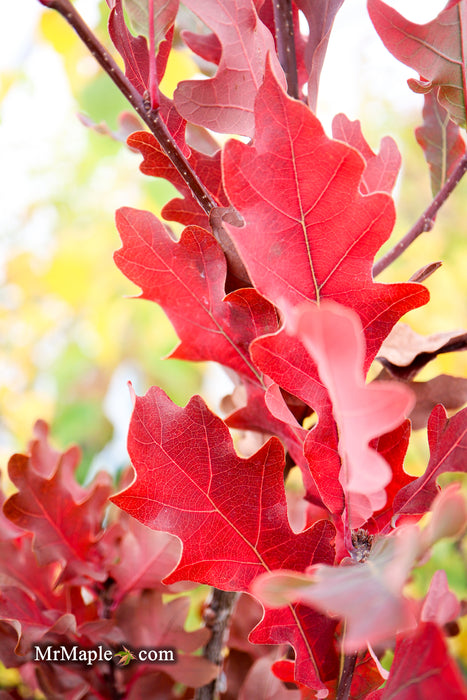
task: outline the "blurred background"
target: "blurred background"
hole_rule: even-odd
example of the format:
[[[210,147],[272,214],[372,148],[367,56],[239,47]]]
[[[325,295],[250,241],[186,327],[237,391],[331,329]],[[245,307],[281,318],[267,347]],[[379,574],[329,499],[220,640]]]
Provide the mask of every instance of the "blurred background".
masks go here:
[[[24,449],[37,417],[49,421],[53,437],[60,448],[77,442],[84,451],[80,477],[103,466],[114,472],[127,462],[125,438],[131,408],[126,381],[132,380],[139,394],[155,383],[162,386],[175,402],[182,403],[199,390],[214,402],[226,389],[220,372],[187,363],[161,359],[176,345],[176,337],[160,309],[149,302],[127,299],[139,291],[114,267],[111,254],[120,246],[114,223],[114,210],[123,205],[150,209],[157,214],[174,192],[168,183],[143,176],[138,169],[140,155],[130,152],[124,143],[85,127],[78,115],[118,132],[118,116],[128,106],[57,12],[48,11],[35,0],[19,0],[9,4],[0,27],[0,374],[0,457],[2,470],[11,452]],[[394,241],[407,231],[431,200],[428,170],[412,130],[421,123],[422,97],[411,92],[405,83],[413,72],[398,62],[385,50],[368,19],[364,0],[347,0],[337,17],[322,78],[318,114],[329,134],[332,117],[340,111],[362,122],[363,132],[375,151],[383,135],[392,134],[403,154],[403,171],[396,191],[398,216]],[[443,259],[443,267],[426,283],[433,295],[429,307],[411,313],[407,321],[421,334],[467,327],[467,277],[465,273],[466,229],[464,208],[467,180],[458,188],[438,217],[434,232],[424,235],[381,279],[385,281],[405,280],[426,263]],[[162,89],[170,95],[179,80],[194,75],[199,69],[181,45],[172,55]],[[108,7],[104,0],[79,0],[75,5],[107,45],[106,26]],[[391,4],[419,23],[434,18],[445,4],[439,0],[414,0],[410,5],[392,0]],[[422,380],[443,371],[467,377],[466,353],[444,355],[425,369]],[[424,438],[418,450],[426,453]]]
[[[176,403],[184,404],[193,393],[201,392],[212,405],[229,389],[220,369],[164,359],[178,340],[161,310],[150,302],[128,299],[139,292],[116,268],[111,257],[120,244],[114,221],[114,211],[121,206],[143,207],[156,213],[175,192],[168,183],[143,176],[138,169],[140,155],[130,152],[124,143],[85,127],[78,115],[118,133],[118,116],[128,106],[60,16],[32,0],[17,0],[5,7],[0,28],[0,468],[4,474],[9,455],[26,448],[36,418],[50,422],[53,441],[60,449],[77,442],[84,454],[78,478],[87,479],[100,467],[115,473],[127,463],[126,436],[131,409],[127,383],[130,379],[140,395],[152,385],[160,385]],[[422,96],[411,93],[405,81],[414,73],[394,59],[382,45],[367,16],[364,0],[346,0],[337,18],[322,76],[318,113],[329,134],[333,115],[343,111],[350,119],[360,119],[365,136],[375,152],[383,135],[393,135],[403,155],[403,168],[396,190],[397,222],[391,243],[399,239],[414,223],[431,200],[429,174],[421,149],[416,142],[413,129],[421,123]],[[467,328],[467,223],[466,219],[467,177],[438,216],[434,231],[421,237],[380,279],[384,281],[404,281],[425,264],[443,259],[443,266],[426,283],[433,297],[429,305],[404,318],[420,334]],[[444,565],[451,584],[460,595],[466,595],[465,552],[453,550],[451,543],[442,543],[418,578],[419,591],[426,589],[430,571]],[[162,88],[170,96],[178,81],[197,74],[197,66],[181,45],[172,54]],[[432,20],[445,4],[442,0],[391,0],[390,4],[416,22]],[[425,380],[443,372],[467,378],[467,353],[451,353],[429,364],[418,377]],[[107,45],[106,26],[108,7],[104,0],[79,0],[75,5]],[[425,469],[427,453],[426,433],[420,431],[411,450],[410,467],[415,472]],[[454,640],[456,654],[467,664],[467,632]]]

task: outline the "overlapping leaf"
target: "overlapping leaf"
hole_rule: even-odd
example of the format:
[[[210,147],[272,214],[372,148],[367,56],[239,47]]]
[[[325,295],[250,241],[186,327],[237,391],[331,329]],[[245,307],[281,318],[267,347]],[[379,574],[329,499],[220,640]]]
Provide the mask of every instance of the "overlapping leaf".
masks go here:
[[[179,222],[185,225],[196,225],[208,227],[209,221],[207,216],[193,196],[187,184],[163,151],[153,135],[145,131],[139,131],[129,136],[128,145],[132,148],[138,149],[143,156],[143,161],[140,166],[141,171],[147,175],[162,178],[172,183],[183,196],[183,199],[172,199],[163,208],[161,213],[166,220]],[[220,206],[228,206],[228,201],[223,191],[220,161],[220,152],[210,156],[191,149],[189,162],[195,172]]]
[[[253,147],[232,140],[226,145],[223,160],[224,182],[228,197],[247,223],[243,228],[229,227],[230,232],[254,284],[262,294],[280,306],[284,301],[292,306],[304,301],[329,297],[356,310],[362,321],[367,343],[367,363],[371,360],[382,341],[402,314],[426,302],[429,296],[424,288],[414,283],[385,285],[373,283],[371,272],[374,255],[391,233],[394,220],[394,208],[391,198],[383,192],[363,197],[359,189],[365,162],[356,150],[341,142],[328,139],[317,119],[305,105],[289,99],[268,70],[255,104],[256,129]]]
[[[212,235],[203,229],[193,226],[185,229],[179,242],[173,240],[161,223],[151,213],[125,208],[117,211],[117,224],[123,243],[123,248],[115,253],[116,264],[126,276],[142,288],[142,298],[154,300],[163,307],[182,342],[170,356],[193,360],[215,360],[258,382],[260,378],[249,357],[249,343],[259,335],[276,330],[278,322],[274,307],[251,288],[238,290],[225,297],[226,261],[220,246]]]
[[[457,125],[450,119],[449,114],[439,102],[432,91],[424,96],[423,125],[415,130],[416,139],[422,148],[429,166],[432,192],[434,196],[439,192],[454,169],[460,158],[464,155],[466,148],[465,142]]]
[[[307,94],[310,108],[316,112],[319,82],[329,39],[335,17],[344,0],[326,0],[317,4],[310,0],[297,0],[297,6],[303,13],[308,23],[309,31],[304,55],[305,65],[309,74]]]
[[[401,634],[396,644],[394,658],[389,677],[384,689],[376,691],[369,696],[367,700],[421,700],[427,697],[445,697],[448,692],[450,700],[467,700],[467,691],[459,670],[450,656],[442,633],[434,623],[428,622],[419,626],[414,634],[406,636]]]
[[[401,164],[401,155],[394,140],[388,135],[381,140],[380,151],[376,156],[364,138],[361,129],[360,122],[356,120],[352,122],[343,114],[339,114],[333,119],[332,128],[333,138],[338,139],[357,149],[364,159],[366,164],[362,176],[360,189],[363,194],[374,192],[386,192],[390,194],[394,188]]]
[[[409,79],[409,86],[417,92],[428,92],[434,88],[437,92],[437,99],[455,121],[462,125],[466,122],[465,98],[466,86],[466,49],[465,40],[467,25],[467,6],[464,0],[449,3],[433,21],[423,25],[416,24],[407,20],[395,10],[380,0],[368,0],[368,10],[372,21],[380,37],[390,52],[403,63],[415,69],[421,77],[421,80]]]
[[[313,567],[307,575],[283,571],[261,576],[252,585],[253,592],[268,605],[283,606],[285,601],[297,601],[314,606],[326,613],[346,618],[345,648],[350,652],[366,646],[367,642],[374,644],[386,642],[400,630],[407,630],[415,623],[408,600],[403,597],[402,590],[419,552],[419,534],[417,529],[410,526],[376,543],[367,560],[361,563],[336,567],[321,565]]]
[[[267,54],[271,56],[274,72],[284,86],[284,76],[275,52],[273,36],[258,17],[253,0],[205,0],[201,3],[190,0],[183,3],[196,14],[217,36],[222,46],[222,51],[217,72],[214,77],[206,80],[193,80],[180,82],[174,94],[175,105],[182,116],[189,121],[218,132],[230,133],[252,137],[254,132],[254,103],[258,89],[263,81]]]
[[[47,443],[47,434],[42,431],[33,445],[32,457],[16,454],[9,461],[9,477],[19,490],[6,501],[3,508],[5,514],[14,524],[34,534],[34,550],[40,566],[59,561],[64,568],[60,578],[61,582],[72,580],[77,583],[85,577],[103,580],[105,573],[101,568],[101,559],[96,547],[96,543],[101,534],[101,525],[104,506],[111,491],[110,478],[102,472],[90,488],[81,488],[74,479],[74,474],[79,458],[79,452],[75,447],[69,450],[56,462],[56,454],[52,452],[53,473],[50,473],[50,449]],[[40,469],[34,468],[34,463],[42,465]]]
[[[394,501],[394,512],[404,514],[423,514],[429,509],[438,491],[436,482],[439,475],[445,472],[465,472],[467,468],[467,409],[463,409],[451,418],[447,419],[446,410],[439,404],[433,411],[428,423],[428,436],[430,448],[430,459],[425,473],[414,481],[402,488],[397,495]]]
[[[160,389],[152,388],[145,397],[137,398],[130,428],[128,447],[137,475],[131,486],[111,500],[148,526],[177,535],[184,545],[179,566],[164,580],[169,583],[186,580],[202,582],[227,590],[245,590],[258,574],[276,567],[286,567],[303,571],[309,562],[334,561],[334,527],[328,521],[320,521],[302,533],[294,534],[288,522],[283,480],[283,449],[276,438],[272,438],[249,459],[241,459],[235,453],[230,435],[224,423],[210,412],[199,397],[194,397],[185,408],[176,407]],[[309,653],[316,643],[312,631],[317,614],[311,611],[307,625],[302,626],[292,612],[283,614],[289,615],[287,628],[281,632],[300,653],[303,679],[321,685],[314,655]]]
[[[374,512],[384,506],[386,499],[384,487],[391,481],[391,470],[380,454],[368,445],[371,440],[397,427],[407,416],[415,400],[405,386],[394,383],[364,385],[363,365],[365,350],[362,330],[357,316],[349,310],[331,302],[323,301],[319,307],[310,304],[302,309],[295,321],[296,327],[295,331],[316,362],[319,374],[331,397],[333,414],[339,429],[339,449],[342,465],[339,478],[347,497],[350,524],[352,528],[360,527]]]

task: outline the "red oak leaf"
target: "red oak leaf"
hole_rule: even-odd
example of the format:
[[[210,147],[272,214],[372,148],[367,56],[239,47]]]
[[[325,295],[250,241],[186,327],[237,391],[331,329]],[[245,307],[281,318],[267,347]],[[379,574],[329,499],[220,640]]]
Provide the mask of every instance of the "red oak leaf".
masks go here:
[[[71,447],[56,463],[54,458],[54,471],[47,475],[48,469],[45,464],[39,472],[34,467],[34,458],[18,454],[11,458],[9,464],[9,477],[19,490],[4,503],[4,514],[16,525],[34,534],[34,550],[39,564],[43,566],[52,562],[60,562],[64,568],[60,576],[59,582],[87,583],[89,579],[104,580],[106,576],[96,544],[102,533],[101,526],[104,508],[111,490],[110,477],[102,472],[90,487],[83,488],[75,481],[74,472],[79,461],[79,450]],[[35,457],[48,455],[46,436],[42,435],[38,441],[43,443],[32,452]]]
[[[305,532],[295,535],[288,524],[283,479],[283,449],[277,438],[272,438],[254,455],[248,459],[239,458],[234,450],[229,432],[222,420],[210,412],[200,397],[193,397],[184,409],[174,405],[161,389],[153,387],[145,397],[136,397],[127,446],[138,477],[129,487],[110,500],[148,526],[177,535],[183,543],[182,557],[175,571],[164,580],[169,583],[187,580],[207,583],[228,590],[245,590],[253,578],[267,567],[288,565],[300,570],[309,559],[328,557],[334,529],[330,523],[320,522]],[[255,516],[261,511],[260,520]]]
[[[210,412],[199,397],[194,397],[185,408],[176,407],[160,389],[152,388],[144,398],[137,397],[129,432],[128,448],[137,476],[132,486],[110,500],[148,526],[178,535],[183,545],[182,557],[176,569],[164,581],[168,583],[185,580],[201,582],[228,590],[246,590],[253,579],[261,572],[283,566],[301,571],[310,562],[325,561],[331,563],[334,558],[333,541],[335,530],[329,521],[319,521],[302,533],[294,534],[289,525],[283,481],[284,455],[282,446],[276,438],[271,438],[258,452],[248,459],[239,458],[233,448],[231,437],[223,421]],[[302,674],[311,682],[320,683],[310,651],[314,647],[307,640],[310,629],[301,625],[292,613],[283,612],[289,616],[286,634],[296,648],[300,647],[301,661],[306,669]]]
[[[372,441],[370,444],[384,458],[391,468],[392,476],[391,481],[386,488],[386,503],[384,507],[375,513],[373,515],[369,522],[365,524],[365,529],[372,533],[386,531],[391,528],[391,521],[394,514],[394,500],[400,490],[405,486],[415,480],[416,477],[411,476],[404,471],[404,460],[408,446],[411,432],[410,421],[406,420],[394,430]]]
[[[409,602],[401,593],[420,551],[420,533],[415,526],[407,526],[399,529],[392,535],[376,542],[367,560],[359,563],[346,562],[338,567],[322,565],[312,566],[306,574],[283,571],[260,575],[252,584],[252,592],[263,604],[279,607],[288,602],[298,601],[321,610],[324,614],[337,616],[346,619],[344,647],[348,652],[365,648],[367,644],[387,643],[398,631],[407,630],[416,623]]]
[[[467,5],[463,2],[450,3],[433,21],[423,25],[416,24],[407,20],[392,8],[380,0],[368,0],[368,11],[375,28],[386,47],[398,60],[417,71],[424,78],[419,81],[414,79],[409,80],[409,86],[417,92],[427,92],[436,87],[438,101],[460,125],[465,124],[466,119],[464,93],[466,83],[465,66],[465,48],[463,44],[467,26]]]
[[[46,634],[68,634],[76,632],[76,621],[74,615],[57,610],[47,610],[30,595],[17,586],[5,586],[0,589],[0,620],[14,628],[17,635],[16,653],[22,655],[28,652],[32,643],[37,642]]]
[[[189,121],[218,132],[235,134],[252,137],[254,132],[254,103],[258,89],[263,81],[266,58],[269,52],[271,57],[274,73],[284,86],[285,79],[275,52],[273,36],[258,17],[253,0],[237,0],[233,3],[222,0],[205,0],[201,3],[190,0],[186,0],[184,4],[197,15],[217,36],[222,46],[222,51],[217,72],[214,77],[206,80],[193,80],[180,82],[174,94],[175,105],[182,116]]]
[[[430,622],[421,624],[414,635],[401,635],[396,644],[394,657],[389,678],[384,689],[373,692],[366,700],[424,700],[429,697],[436,698],[445,698],[448,692],[449,700],[467,700],[467,690],[462,680],[461,674],[449,654],[442,633],[435,624]]]
[[[416,139],[422,148],[429,166],[433,197],[439,192],[454,169],[458,161],[465,153],[466,145],[459,128],[450,118],[448,113],[437,100],[434,94],[430,92],[424,96],[423,125],[415,130]]]
[[[116,609],[116,622],[130,648],[139,648],[143,647],[172,649],[177,650],[177,663],[164,664],[164,668],[177,682],[196,687],[209,683],[218,673],[218,667],[206,659],[191,654],[208,642],[211,632],[207,627],[188,632],[184,629],[190,606],[190,599],[185,595],[163,604],[162,593],[155,590],[146,590],[138,595],[129,595]]]
[[[172,352],[171,357],[193,360],[214,360],[258,382],[260,377],[249,356],[249,345],[256,336],[275,330],[278,324],[275,308],[252,288],[238,290],[225,296],[226,262],[220,246],[211,234],[198,227],[187,227],[178,242],[172,239],[162,224],[149,212],[125,208],[117,210],[117,224],[124,247],[115,253],[115,262],[125,275],[143,289],[141,297],[156,302],[162,306],[172,323],[181,341],[180,345]]]
[[[428,292],[415,283],[385,285],[373,283],[371,271],[374,255],[389,236],[394,222],[393,201],[385,192],[364,196],[358,191],[365,163],[355,149],[341,142],[328,139],[316,117],[306,106],[288,97],[268,70],[255,104],[256,126],[254,146],[230,140],[225,146],[223,163],[224,183],[229,199],[247,224],[242,228],[229,227],[230,234],[257,290],[277,305],[295,305],[306,300],[320,300],[328,296],[355,309],[361,318],[367,340],[367,364],[371,361],[382,342],[400,316],[428,300]]]
[[[122,0],[116,0],[109,17],[109,34],[117,50],[124,60],[126,76],[140,94],[144,95],[149,88],[149,54],[147,42],[144,36],[133,37],[126,24],[122,7]],[[185,132],[186,122],[180,115],[174,107],[173,102],[163,95],[159,93],[159,112],[178,145],[187,157],[190,151],[185,142]],[[173,28],[167,32],[167,38],[160,44],[156,58],[156,64],[157,82],[161,81],[164,75],[173,37]]]
[[[173,570],[180,558],[180,543],[176,538],[166,533],[154,531],[144,526],[133,518],[128,517],[126,513],[121,512],[117,527],[121,532],[118,544],[118,555],[109,568],[109,576],[116,582],[116,589],[112,597],[112,609],[116,608],[129,592],[146,589],[159,589],[167,592],[168,588],[161,583],[162,579]]]
[[[448,420],[444,406],[439,405],[433,410],[428,423],[428,435],[430,450],[430,459],[426,470],[424,474],[402,488],[394,499],[394,514],[424,514],[430,507],[439,490],[436,481],[439,475],[446,472],[465,472],[467,468],[466,456],[467,442],[467,409],[463,409]]]
[[[397,427],[409,413],[415,401],[407,387],[394,382],[365,384],[363,369],[365,350],[364,338],[358,316],[349,309],[326,300],[318,306],[309,304],[294,318],[295,332],[316,362],[319,374],[329,394],[339,433],[338,447],[342,465],[339,476],[339,480],[346,494],[350,528],[360,527],[373,513],[384,505],[386,500],[385,488],[391,480],[391,470],[382,456],[368,444],[371,440]]]
[[[313,609],[299,603],[275,610],[266,610],[263,618],[250,634],[249,640],[256,644],[290,644],[295,650],[295,663],[294,680],[316,690],[324,690],[326,681],[336,677],[338,673],[338,659],[334,645],[334,634],[337,623],[328,616],[320,613]],[[310,656],[310,646],[314,654]]]
[[[252,344],[250,352],[256,366],[284,389],[300,399],[313,409],[318,414],[318,422],[309,431],[302,448],[306,459],[305,466],[302,459],[296,462],[301,466],[307,497],[314,501],[314,495],[318,492],[323,504],[333,513],[342,513],[344,506],[344,495],[338,478],[341,465],[338,452],[338,438],[336,424],[332,415],[332,406],[326,389],[319,377],[315,362],[298,339],[283,330],[275,334],[258,338]],[[293,448],[290,454],[295,455],[298,450]],[[287,446],[290,450],[290,442],[286,441]]]
[[[140,166],[140,170],[146,175],[162,178],[172,183],[183,196],[183,199],[177,198],[170,200],[162,209],[162,215],[166,220],[179,222],[185,225],[197,225],[207,228],[209,224],[209,219],[193,196],[188,186],[168,157],[163,151],[153,135],[145,131],[139,131],[129,136],[128,145],[140,151],[144,159]],[[228,206],[228,201],[223,191],[220,161],[220,152],[210,156],[191,149],[189,162],[195,172],[220,206]]]
[[[364,159],[366,164],[362,176],[360,187],[362,193],[382,192],[391,193],[395,185],[401,164],[401,155],[394,140],[388,136],[384,137],[381,142],[379,155],[373,152],[364,138],[361,129],[360,122],[356,120],[352,122],[343,114],[339,114],[333,119],[332,128],[333,138],[340,140],[357,149]]]

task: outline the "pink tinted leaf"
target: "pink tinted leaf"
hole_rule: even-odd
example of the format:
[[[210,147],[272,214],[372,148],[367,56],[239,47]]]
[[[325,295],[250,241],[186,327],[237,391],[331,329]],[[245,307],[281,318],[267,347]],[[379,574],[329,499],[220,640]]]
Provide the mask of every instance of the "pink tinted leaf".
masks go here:
[[[322,560],[329,557],[334,528],[330,523],[319,523],[303,533],[295,536],[288,523],[282,473],[283,469],[283,449],[278,440],[272,437],[258,452],[248,459],[239,458],[234,451],[230,435],[223,421],[210,412],[199,397],[194,397],[185,408],[176,407],[160,389],[152,388],[145,397],[136,397],[129,435],[128,448],[137,476],[129,488],[110,500],[148,526],[178,535],[183,545],[183,553],[176,569],[164,582],[188,580],[207,583],[228,590],[244,590],[255,576],[275,564],[301,569],[312,559]]]
[[[40,566],[59,561],[63,567],[59,581],[87,582],[89,578],[99,580],[105,579],[107,573],[102,570],[100,554],[96,545],[102,533],[101,528],[103,513],[111,488],[109,476],[101,473],[89,488],[81,488],[74,479],[74,472],[79,460],[79,451],[73,447],[63,455],[53,473],[47,478],[33,470],[32,460],[24,455],[14,455],[9,461],[9,476],[19,490],[4,503],[4,513],[13,523],[34,534],[34,551]]]
[[[378,156],[373,152],[364,138],[361,129],[360,122],[356,120],[352,122],[343,114],[339,114],[333,119],[332,128],[333,138],[343,141],[352,147],[356,148],[365,160],[365,168],[363,172],[360,188],[362,193],[383,192],[390,194],[394,188],[401,165],[401,155],[394,140],[389,136],[382,139]]]
[[[398,530],[394,536],[384,538],[375,543],[367,561],[333,567],[322,565],[315,566],[305,575],[292,572],[275,572],[261,576],[252,583],[252,592],[266,605],[281,606],[287,601],[298,601],[317,608],[327,615],[333,615],[346,619],[345,649],[350,652],[365,647],[367,643],[376,644],[389,641],[399,630],[406,630],[412,626],[413,620],[409,604],[402,594],[403,587],[419,553],[419,534],[416,528],[408,527]]]
[[[302,11],[307,21],[309,30],[304,55],[305,65],[309,74],[308,81],[308,102],[312,110],[316,112],[319,82],[332,26],[336,15],[344,0],[326,0],[317,4],[310,0],[297,0],[298,9]]]
[[[423,117],[424,121],[423,125],[415,130],[416,138],[423,150],[430,170],[431,185],[433,196],[437,194],[451,174],[460,158],[465,154],[466,146],[458,125],[451,120],[448,113],[441,105],[432,91],[430,93],[426,94],[424,100]]]
[[[467,442],[467,409],[463,409],[448,420],[444,407],[438,404],[433,411],[428,422],[428,436],[430,448],[430,461],[424,474],[401,489],[394,501],[394,514],[422,514],[429,510],[432,503],[438,492],[438,488],[436,482],[439,475],[446,472],[465,472],[467,462],[466,458]]]
[[[375,254],[389,236],[394,222],[394,207],[391,199],[385,192],[364,196],[359,191],[361,177],[365,164],[360,154],[343,142],[328,139],[317,119],[306,106],[288,97],[269,71],[255,101],[256,127],[254,144],[250,146],[236,141],[229,141],[224,148],[223,167],[227,196],[247,224],[242,228],[228,228],[254,284],[261,293],[277,305],[286,303],[292,306],[307,300],[319,300],[330,297],[355,309],[361,318],[367,341],[367,363],[371,360],[385,337],[402,314],[428,300],[426,289],[414,283],[385,285],[373,283],[371,270]]]
[[[257,700],[301,700],[301,692],[297,689],[293,690],[287,689],[284,685],[278,678],[274,676],[271,670],[271,659],[264,657],[257,660],[250,669],[243,684],[237,700],[249,700],[254,697]]]
[[[437,697],[444,698],[448,692],[449,700],[467,700],[467,691],[460,673],[454,661],[449,655],[442,633],[434,623],[428,622],[420,625],[413,635],[401,635],[396,643],[394,659],[391,668],[389,678],[383,690],[376,697],[382,700],[424,700],[428,697]]]
[[[446,573],[443,569],[435,572],[431,581],[429,590],[424,600],[420,618],[424,622],[432,622],[442,628],[447,623],[457,618],[460,612],[460,603],[455,594],[449,590]]]
[[[117,589],[113,597],[113,608],[117,606],[129,592],[146,589],[160,589],[167,592],[167,587],[161,584],[162,579],[173,570],[180,558],[180,542],[174,537],[166,533],[154,531],[144,526],[138,521],[123,514],[118,523],[125,526],[118,549],[118,560],[109,567],[109,574],[116,583]]]
[[[16,633],[18,642],[15,650],[17,654],[23,655],[27,653],[32,643],[37,642],[47,633],[68,634],[76,632],[76,622],[74,616],[68,613],[64,614],[59,610],[46,610],[27,592],[17,586],[5,586],[0,589],[0,620],[12,626]]]
[[[333,407],[333,414],[339,429],[339,451],[343,465],[339,477],[345,493],[349,495],[351,528],[360,527],[373,513],[384,505],[386,498],[384,487],[391,481],[391,472],[387,463],[378,452],[368,445],[371,440],[397,427],[407,415],[413,404],[413,397],[406,387],[395,383],[365,385],[363,370],[365,350],[364,338],[358,316],[350,310],[329,301],[323,301],[319,307],[312,305],[306,307],[297,315],[295,331],[316,362],[319,374],[329,393]],[[363,502],[362,495],[368,503]]]
[[[249,345],[256,336],[276,330],[278,323],[275,308],[252,288],[238,290],[225,297],[226,259],[215,238],[205,230],[194,226],[186,228],[178,242],[171,237],[161,223],[149,212],[124,208],[117,211],[117,224],[124,247],[115,253],[115,262],[124,274],[142,289],[142,297],[156,302],[162,306],[172,323],[181,341],[171,356],[189,360],[214,360],[257,382],[260,376],[249,358]]]
[[[135,33],[144,37],[149,37],[149,21],[153,22],[156,48],[174,22],[178,11],[179,4],[179,0],[164,0],[154,3],[153,17],[149,18],[148,0],[123,0],[125,9],[128,15]]]
[[[115,613],[118,626],[122,631],[129,648],[139,648],[143,647],[173,649],[178,651],[176,664],[164,664],[164,670],[178,682],[197,687],[209,683],[218,673],[218,667],[207,660],[198,656],[194,657],[193,653],[209,641],[210,632],[206,627],[189,632],[184,629],[191,601],[185,596],[174,599],[164,604],[162,600],[162,593],[154,590],[145,590],[141,594],[128,596],[118,607]]]
[[[254,133],[254,116],[253,112],[256,95],[264,77],[266,57],[270,55],[274,72],[281,84],[285,86],[285,79],[277,58],[271,33],[259,19],[252,0],[203,0],[202,4],[191,0],[186,0],[185,5],[197,15],[216,35],[222,46],[222,51],[217,72],[214,77],[206,80],[193,80],[180,82],[174,94],[175,104],[181,115],[189,121],[218,132],[235,134],[252,137]]]
[[[466,81],[464,60],[465,54],[465,36],[467,24],[467,7],[463,1],[446,8],[432,21],[423,25],[416,24],[407,20],[400,14],[380,0],[368,0],[368,11],[375,28],[386,47],[398,60],[416,70],[419,75],[423,77],[422,81],[410,81],[410,86],[417,91],[428,92],[433,87],[438,88],[437,97],[439,101],[455,121],[462,125],[466,120],[464,96]]]

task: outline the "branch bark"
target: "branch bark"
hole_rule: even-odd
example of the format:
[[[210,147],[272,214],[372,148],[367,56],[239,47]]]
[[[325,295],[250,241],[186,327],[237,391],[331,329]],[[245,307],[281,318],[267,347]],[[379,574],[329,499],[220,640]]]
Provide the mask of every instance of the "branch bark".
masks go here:
[[[219,687],[223,663],[223,649],[226,643],[226,639],[230,620],[233,610],[238,599],[240,593],[232,592],[228,592],[213,588],[207,602],[203,617],[205,621],[206,627],[212,629],[212,635],[209,641],[203,649],[203,656],[213,663],[219,666],[219,675],[210,683],[197,689],[194,696],[194,700],[216,700],[219,696]]]
[[[288,94],[295,99],[299,99],[299,93],[295,44],[292,3],[291,0],[273,0],[274,17],[277,48],[278,55],[280,63],[285,73],[287,82]]]
[[[350,692],[357,659],[357,652],[344,656],[344,662],[336,695],[336,700],[349,700]]]
[[[429,206],[405,236],[373,266],[373,276],[376,277],[401,255],[422,233],[430,231],[434,226],[436,214],[460,181],[467,170],[467,154],[462,157],[457,166],[442,188],[438,193]]]

